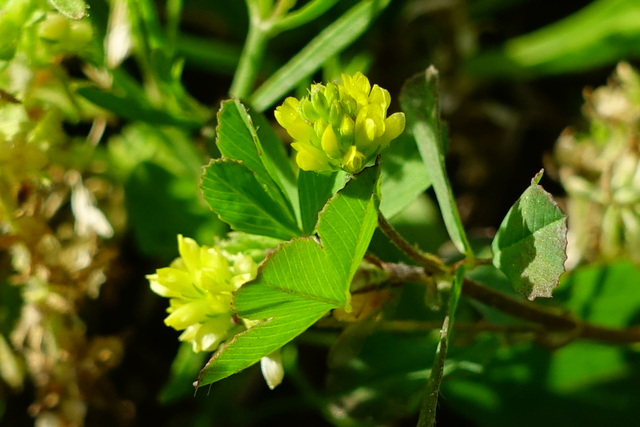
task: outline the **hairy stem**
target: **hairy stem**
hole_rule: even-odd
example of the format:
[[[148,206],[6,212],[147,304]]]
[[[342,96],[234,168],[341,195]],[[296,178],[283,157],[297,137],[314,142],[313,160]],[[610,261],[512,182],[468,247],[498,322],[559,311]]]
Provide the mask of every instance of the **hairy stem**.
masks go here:
[[[538,325],[538,327],[527,327],[533,332],[537,332],[540,336],[553,332],[561,332],[566,333],[566,340],[560,344],[565,344],[576,338],[588,339],[617,344],[626,344],[640,342],[640,325],[626,328],[614,328],[595,325],[575,317],[572,313],[552,308],[544,307],[529,301],[505,294],[468,278],[464,278],[462,286],[462,294],[519,319]],[[399,264],[381,263],[380,265],[389,275],[389,280],[393,283],[413,282],[427,285],[431,284],[424,268]],[[479,326],[479,329],[490,326]],[[410,329],[409,325],[403,326]]]
[[[398,249],[405,253],[408,257],[421,266],[426,274],[439,274],[446,273],[450,274],[450,270],[444,265],[440,259],[433,255],[424,253],[404,239],[404,237],[400,234],[395,229],[379,211],[378,214],[378,225],[381,230]]]
[[[579,320],[573,317],[573,315],[567,312],[560,312],[542,307],[534,303],[511,296],[495,290],[471,279],[465,278],[462,291],[467,296],[477,300],[487,305],[498,309],[503,312],[522,319],[543,325],[547,330],[560,331],[565,331],[577,328]]]

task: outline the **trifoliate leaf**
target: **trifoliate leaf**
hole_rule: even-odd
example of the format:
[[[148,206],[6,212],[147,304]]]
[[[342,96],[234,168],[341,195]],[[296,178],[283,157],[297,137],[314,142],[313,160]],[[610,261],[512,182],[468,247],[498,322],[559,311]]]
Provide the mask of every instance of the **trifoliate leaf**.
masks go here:
[[[530,186],[512,207],[504,219],[492,243],[493,255],[493,264],[509,278],[517,291],[533,301],[536,297],[551,297],[553,289],[557,286],[560,275],[564,272],[564,263],[566,259],[567,231],[566,218],[552,198],[538,183],[542,175],[542,170],[533,178]]]
[[[331,309],[349,306],[349,286],[355,272],[365,253],[376,226],[377,217],[379,166],[367,169],[350,180],[347,186],[331,199],[321,213],[317,229],[319,236],[297,238],[282,245],[270,255],[262,265],[255,281],[247,283],[235,293],[234,305],[238,315],[242,318],[257,322],[253,327],[235,336],[232,340],[217,351],[201,372],[198,381],[198,386],[206,385],[229,376],[252,365],[290,341],[303,332]]]

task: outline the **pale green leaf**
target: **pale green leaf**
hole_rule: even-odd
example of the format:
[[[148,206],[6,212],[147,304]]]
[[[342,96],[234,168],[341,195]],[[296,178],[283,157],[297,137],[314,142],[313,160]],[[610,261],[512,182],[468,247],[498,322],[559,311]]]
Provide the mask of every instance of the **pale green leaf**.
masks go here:
[[[229,224],[234,230],[286,240],[301,234],[292,213],[284,208],[281,204],[271,199],[253,173],[243,164],[237,161],[229,159],[217,159],[211,161],[206,168],[202,177],[201,186],[204,197],[213,211],[225,222]]]
[[[234,305],[238,316],[260,322],[237,336],[220,348],[201,372],[198,382],[199,387],[224,378],[250,366],[296,337],[333,308],[348,307],[350,282],[364,255],[376,226],[379,166],[366,169],[352,179],[343,190],[330,200],[321,214],[318,226],[318,237],[304,237],[295,239],[282,245],[270,255],[262,265],[256,280],[245,285],[235,293]]]
[[[442,137],[443,133],[443,125],[440,118],[440,107],[438,95],[438,72],[434,67],[430,67],[425,73],[421,73],[409,79],[403,88],[400,97],[400,103],[407,118],[407,129],[413,134],[426,169],[430,177],[443,217],[445,225],[453,243],[459,251],[469,257],[473,256],[456,204],[446,170],[445,163]]]
[[[222,379],[240,371],[256,363],[264,356],[268,355],[296,337],[326,314],[334,305],[293,295],[289,296],[269,287],[261,287],[256,290],[252,290],[249,296],[249,300],[263,299],[264,303],[273,305],[278,314],[272,319],[235,336],[227,343],[223,344],[207,363],[201,371],[197,381],[197,387],[201,387]]]
[[[517,291],[532,300],[538,297],[551,297],[553,289],[557,286],[560,275],[564,272],[564,263],[566,259],[567,231],[566,218],[552,198],[538,183],[542,175],[542,171],[532,179],[531,184],[509,211],[503,221],[492,243],[493,255],[493,264],[509,278]]]
[[[79,20],[88,15],[88,6],[84,0],[49,0],[50,4],[63,15],[71,19]]]

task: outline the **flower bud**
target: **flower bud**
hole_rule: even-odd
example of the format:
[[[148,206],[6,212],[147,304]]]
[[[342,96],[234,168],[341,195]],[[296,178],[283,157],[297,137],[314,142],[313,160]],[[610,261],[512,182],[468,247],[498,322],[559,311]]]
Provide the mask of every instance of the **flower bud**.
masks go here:
[[[337,159],[341,157],[341,152],[339,142],[337,137],[331,125],[326,127],[326,128],[323,134],[321,142],[322,148],[329,157],[333,159]]]
[[[326,112],[328,105],[327,100],[324,95],[321,88],[316,89],[318,90],[312,91],[311,96],[311,102],[315,110],[323,116],[325,116],[324,112]],[[318,86],[320,85],[316,85],[316,87]]]
[[[331,105],[330,109],[329,110],[329,122],[331,125],[338,126],[342,120],[343,116],[343,110],[341,105],[339,101],[334,101]]]
[[[355,128],[355,124],[353,120],[349,117],[345,115],[342,120],[341,124],[340,125],[340,135],[344,138],[349,140],[353,138]]]
[[[310,100],[303,98],[299,103],[301,115],[304,119],[308,121],[313,122],[321,118],[318,113],[315,109]]]

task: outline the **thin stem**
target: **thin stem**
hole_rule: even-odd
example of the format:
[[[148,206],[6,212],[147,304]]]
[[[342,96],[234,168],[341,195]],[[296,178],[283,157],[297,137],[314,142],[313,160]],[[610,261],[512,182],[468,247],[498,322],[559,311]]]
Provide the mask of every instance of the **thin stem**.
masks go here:
[[[267,30],[261,26],[262,21],[257,18],[252,17],[247,37],[233,81],[230,90],[230,95],[239,99],[246,99],[250,94],[258,74],[264,55],[266,46],[269,38]]]
[[[539,325],[528,324],[518,325],[501,325],[484,322],[456,322],[453,326],[453,330],[457,331],[477,333],[484,332],[521,333],[537,333],[544,331]],[[442,327],[442,322],[438,321],[431,321],[427,322],[400,320],[394,320],[390,321],[381,321],[376,324],[376,329],[400,333],[405,333],[426,332],[438,329]]]
[[[465,278],[462,291],[467,296],[475,299],[485,304],[500,310],[515,317],[543,325],[547,330],[560,331],[565,331],[577,329],[581,322],[568,312],[560,312],[543,307],[525,300],[519,299],[495,290],[471,279]]]
[[[167,9],[166,16],[167,14],[166,35],[166,49],[170,58],[175,57],[176,42],[178,37],[180,24],[180,20],[183,7],[183,0],[169,0],[167,3]]]
[[[438,399],[443,378],[449,343],[449,338],[455,325],[456,313],[465,273],[465,267],[461,266],[455,273],[453,280],[447,311],[443,321],[440,337],[432,367],[427,385],[427,393],[422,403],[418,423],[418,427],[431,427],[435,425]]]
[[[570,312],[561,312],[541,307],[533,303],[515,298],[492,289],[470,279],[464,279],[462,293],[468,296],[511,315],[526,320],[542,325],[547,332],[554,331],[562,331],[573,332],[566,343],[575,338],[589,339],[616,344],[626,344],[640,342],[640,326],[619,329],[595,325],[574,317]]]
[[[389,239],[393,244],[410,258],[424,269],[424,273],[433,274],[450,273],[449,269],[444,265],[440,259],[430,254],[424,253],[404,239],[386,219],[382,213],[378,211],[378,225],[381,230]]]
[[[505,294],[468,278],[464,278],[462,289],[462,294],[519,319],[538,325],[538,336],[545,342],[552,345],[565,344],[576,338],[588,339],[615,344],[626,344],[640,342],[640,326],[634,326],[626,328],[614,328],[596,325],[577,318],[570,312],[540,306],[532,302]],[[409,266],[401,264],[379,263],[379,266],[387,272],[390,283],[398,283],[411,282],[429,285],[431,279],[422,267]],[[561,342],[554,336],[555,342],[550,341],[548,335],[554,332],[562,332],[565,336]]]
[[[230,90],[230,96],[240,99],[245,99],[249,97],[254,85],[265,54],[267,43],[277,33],[274,26],[280,22],[290,8],[294,6],[296,0],[278,0],[274,6],[272,0],[267,1],[255,0],[247,0],[250,22],[248,33]]]

